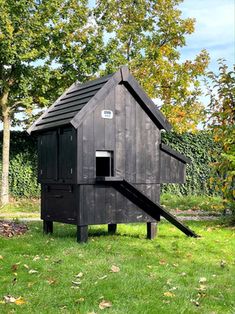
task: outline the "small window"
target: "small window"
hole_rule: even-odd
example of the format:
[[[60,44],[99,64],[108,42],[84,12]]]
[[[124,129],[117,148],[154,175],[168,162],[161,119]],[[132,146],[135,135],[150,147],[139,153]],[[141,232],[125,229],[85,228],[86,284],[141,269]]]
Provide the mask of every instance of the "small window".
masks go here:
[[[96,151],[96,176],[113,176],[113,152],[107,151]]]

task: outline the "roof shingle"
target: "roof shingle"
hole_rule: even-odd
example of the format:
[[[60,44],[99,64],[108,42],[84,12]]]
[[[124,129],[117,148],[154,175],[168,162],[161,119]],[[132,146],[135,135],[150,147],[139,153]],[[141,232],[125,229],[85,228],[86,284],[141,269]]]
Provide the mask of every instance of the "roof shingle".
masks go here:
[[[33,131],[36,131],[51,128],[57,126],[57,127],[61,125],[69,124],[73,117],[87,104],[90,99],[94,97],[96,93],[100,90],[113,74],[101,78],[90,81],[86,83],[73,86],[69,88],[67,92],[45,112],[46,113],[40,117],[42,118],[38,120],[34,126]]]

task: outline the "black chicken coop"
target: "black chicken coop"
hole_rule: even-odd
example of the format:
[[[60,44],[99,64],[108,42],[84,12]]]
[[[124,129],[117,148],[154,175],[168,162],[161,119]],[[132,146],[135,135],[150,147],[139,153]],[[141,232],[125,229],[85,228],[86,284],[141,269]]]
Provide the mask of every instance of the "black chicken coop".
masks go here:
[[[116,73],[90,81],[84,84],[74,84],[28,129],[29,133],[37,134],[38,140],[38,180],[41,184],[41,217],[43,221],[44,233],[53,232],[53,221],[77,225],[77,242],[86,242],[88,237],[88,225],[107,224],[109,232],[115,232],[117,223],[147,222],[147,237],[151,239],[156,235],[156,223],[160,220],[160,216],[164,217],[189,236],[197,235],[160,206],[160,183],[185,183],[185,166],[191,160],[161,143],[161,130],[170,130],[171,126],[130,73],[127,67],[121,67]]]

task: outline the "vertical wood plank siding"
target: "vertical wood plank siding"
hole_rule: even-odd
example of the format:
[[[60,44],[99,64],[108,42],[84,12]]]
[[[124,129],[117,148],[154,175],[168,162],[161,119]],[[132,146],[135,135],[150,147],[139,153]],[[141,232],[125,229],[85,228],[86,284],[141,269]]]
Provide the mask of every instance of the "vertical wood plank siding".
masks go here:
[[[102,150],[113,151],[114,155],[114,175],[122,177],[132,183],[159,183],[160,178],[159,167],[160,158],[159,154],[160,132],[126,88],[122,85],[118,85],[115,89],[111,90],[109,95],[102,101],[92,114],[88,115],[78,130],[78,164],[78,184],[91,184],[95,176],[95,150]],[[105,109],[112,110],[114,115],[112,119],[105,119],[101,117],[101,111]],[[82,154],[82,161],[80,156]]]
[[[184,183],[185,181],[185,175],[186,167],[185,163],[171,156],[163,151],[161,151],[160,156],[161,154],[160,167],[161,174],[160,177],[161,183]]]
[[[88,115],[78,129],[77,139],[78,143],[77,154],[78,158],[77,165],[78,184],[83,184],[81,191],[83,200],[83,204],[82,224],[90,224],[147,221],[154,221],[117,191],[110,187],[94,186],[94,178],[96,174],[96,169],[95,150],[102,150],[113,151],[114,161],[114,175],[123,177],[130,182],[138,185],[139,189],[154,201],[159,200],[160,190],[159,179],[159,151],[160,133],[158,129],[137,102],[124,85],[119,85],[113,90],[103,99],[93,112]],[[104,109],[113,111],[113,119],[105,119],[101,117],[101,113]]]
[[[145,213],[131,202],[127,202],[127,199],[123,196],[117,191],[111,187],[104,186],[100,185],[88,185],[81,185],[82,189],[81,188],[82,193],[81,196],[83,200],[82,208],[81,209],[82,213],[81,218],[81,224],[102,224],[115,223],[136,222],[140,222],[155,221]],[[160,188],[159,184],[139,184],[135,186],[153,201],[155,202],[159,200]],[[119,199],[119,203],[115,200]]]

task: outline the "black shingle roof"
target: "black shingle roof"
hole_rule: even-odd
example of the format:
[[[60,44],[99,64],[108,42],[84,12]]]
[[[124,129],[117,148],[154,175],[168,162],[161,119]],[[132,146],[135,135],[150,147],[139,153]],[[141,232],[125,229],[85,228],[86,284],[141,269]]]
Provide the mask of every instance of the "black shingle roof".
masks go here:
[[[85,116],[92,111],[103,97],[106,97],[110,90],[118,84],[123,84],[137,101],[146,113],[156,125],[160,129],[170,130],[171,126],[164,115],[159,111],[153,102],[130,73],[126,66],[120,68],[117,72],[88,82],[83,84],[73,84],[47,111],[28,129],[28,133],[47,130],[51,128],[58,127],[70,124],[77,128],[82,122]]]
[[[67,91],[66,93],[61,96],[41,117],[36,123],[34,126],[33,131],[41,130],[46,129],[57,126],[69,124],[72,119],[105,84],[113,74],[101,78],[93,80],[83,84],[72,85]]]

